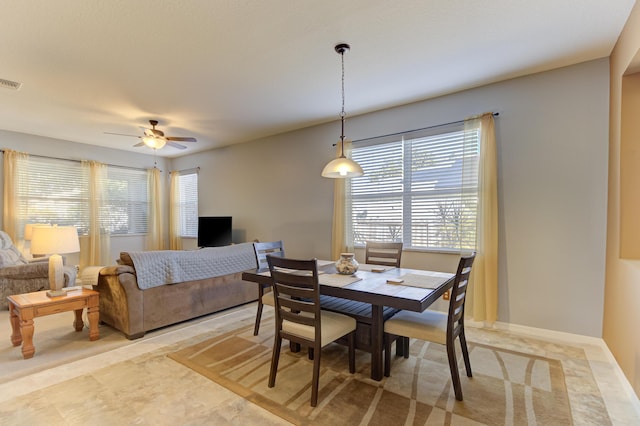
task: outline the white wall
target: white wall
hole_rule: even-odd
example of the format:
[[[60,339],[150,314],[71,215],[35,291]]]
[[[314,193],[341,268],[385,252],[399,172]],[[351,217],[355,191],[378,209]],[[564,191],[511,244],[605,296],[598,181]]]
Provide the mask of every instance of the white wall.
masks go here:
[[[403,131],[459,120],[467,116],[489,111],[500,112],[496,125],[499,162],[500,236],[499,321],[540,328],[601,337],[602,331],[606,217],[609,74],[607,58],[470,90],[452,95],[356,117],[347,117],[346,135],[354,140]],[[319,177],[321,169],[335,154],[332,145],[339,137],[339,122],[331,123],[225,148],[173,159],[171,169],[185,169],[200,166],[200,215],[233,215],[236,242],[258,239],[265,241],[283,239],[287,254],[292,256],[328,258],[330,250],[333,181]],[[411,252],[403,260],[404,266],[452,270],[458,258]]]
[[[0,130],[0,148],[5,149],[10,149],[31,154],[73,160],[93,160],[115,165],[144,169],[154,168],[154,160],[162,171],[164,184],[167,180],[168,161],[160,157],[156,157],[142,153],[131,152],[118,150],[38,136]],[[120,251],[131,250],[144,250],[144,236],[115,236],[111,238],[111,254],[112,264],[119,256]],[[68,264],[79,264],[77,254],[65,255]],[[3,176],[0,171],[0,185],[3,185]],[[4,208],[2,199],[0,199],[0,207]],[[2,162],[0,162],[0,170],[2,170]],[[169,201],[165,198],[165,204]]]

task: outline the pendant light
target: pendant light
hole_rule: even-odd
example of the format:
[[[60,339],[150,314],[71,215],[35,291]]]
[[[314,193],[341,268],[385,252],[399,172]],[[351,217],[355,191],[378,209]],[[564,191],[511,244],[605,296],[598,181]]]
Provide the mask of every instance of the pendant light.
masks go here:
[[[340,138],[341,150],[341,155],[327,164],[324,168],[321,175],[328,178],[348,178],[362,176],[364,173],[359,164],[345,156],[344,151],[344,145],[345,137],[344,133],[345,113],[344,103],[345,98],[344,91],[344,53],[349,51],[350,45],[342,43],[335,46],[335,51],[341,55],[342,71],[342,109],[340,114],[341,122],[341,134]]]

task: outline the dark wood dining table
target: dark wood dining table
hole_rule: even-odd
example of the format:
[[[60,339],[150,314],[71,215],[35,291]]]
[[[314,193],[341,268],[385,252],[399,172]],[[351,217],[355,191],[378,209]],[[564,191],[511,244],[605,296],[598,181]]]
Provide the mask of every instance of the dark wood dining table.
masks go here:
[[[372,269],[383,269],[367,265],[361,265],[355,275],[359,280],[343,286],[322,284],[322,276],[320,282],[320,294],[324,295],[363,303],[370,307],[371,322],[370,326],[371,378],[378,381],[383,378],[383,338],[385,313],[389,308],[409,311],[422,312],[442,296],[453,284],[455,274],[402,268],[391,268],[387,267],[381,272],[373,272]],[[264,288],[271,285],[271,279],[266,269],[256,269],[243,272],[242,280],[253,282]],[[387,281],[413,275],[426,275],[433,284],[428,288],[409,286],[407,282],[399,283],[391,283]],[[336,274],[334,262],[318,261],[318,270],[325,274]],[[345,310],[344,314],[351,314]]]

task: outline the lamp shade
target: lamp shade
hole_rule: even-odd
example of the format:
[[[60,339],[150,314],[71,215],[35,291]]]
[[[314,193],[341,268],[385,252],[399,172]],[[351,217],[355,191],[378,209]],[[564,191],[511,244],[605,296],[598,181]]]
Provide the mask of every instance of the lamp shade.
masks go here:
[[[352,160],[343,156],[341,156],[329,162],[322,171],[321,176],[329,178],[348,178],[361,176],[364,174],[363,170],[359,164]]]
[[[52,225],[46,224],[38,223],[35,223],[31,224],[27,224],[25,225],[24,234],[24,240],[29,242],[32,238],[33,228],[36,227],[49,227]]]
[[[80,251],[77,229],[73,226],[55,226],[47,227],[36,226],[32,228],[31,243],[31,252],[34,254],[51,254],[72,253]]]
[[[142,137],[142,142],[143,140],[144,144],[151,148],[155,149],[159,149],[165,146],[166,142],[164,139],[153,136],[146,136]]]

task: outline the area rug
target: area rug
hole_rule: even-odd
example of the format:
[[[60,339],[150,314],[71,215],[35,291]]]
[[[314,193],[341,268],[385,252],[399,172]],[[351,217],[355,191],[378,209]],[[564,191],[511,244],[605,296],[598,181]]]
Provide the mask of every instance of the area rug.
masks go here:
[[[312,365],[305,350],[294,354],[283,344],[275,388],[267,387],[274,333],[266,326],[257,337],[252,335],[253,327],[249,326],[212,338],[170,354],[170,358],[188,367],[254,403],[295,424],[362,424],[377,425],[400,424],[472,424],[476,425],[517,424],[569,425],[574,424],[561,361],[477,343],[468,342],[474,377],[467,379],[462,362],[460,368],[464,401],[456,401],[453,393],[445,347],[412,339],[409,358],[394,357],[390,376],[379,382],[369,379],[370,366],[368,354],[358,351],[355,374],[349,374],[347,351],[343,346],[332,344],[323,349],[318,407],[309,406]],[[606,414],[598,421],[610,422]]]

